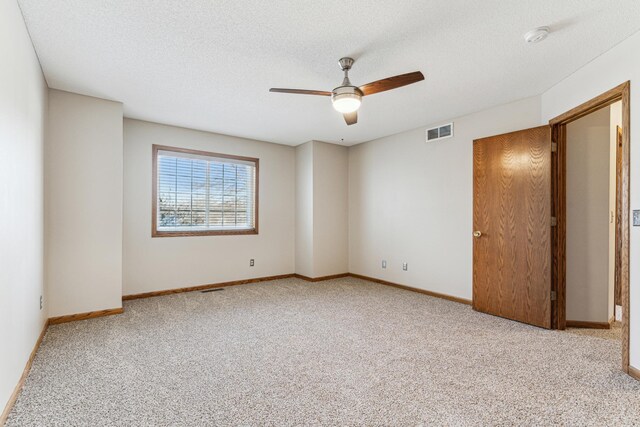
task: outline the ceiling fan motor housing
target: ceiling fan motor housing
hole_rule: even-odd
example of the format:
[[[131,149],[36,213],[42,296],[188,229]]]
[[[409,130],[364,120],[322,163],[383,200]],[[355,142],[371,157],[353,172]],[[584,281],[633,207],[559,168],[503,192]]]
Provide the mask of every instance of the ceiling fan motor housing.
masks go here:
[[[347,86],[340,86],[333,89],[332,94],[332,98],[336,98],[334,97],[347,94],[353,95],[356,95],[362,98],[363,94],[363,93],[358,87],[350,85],[345,85]]]
[[[332,102],[335,109],[342,113],[350,113],[356,111],[360,106],[363,93],[358,87],[348,85],[350,86],[339,86],[332,91]]]

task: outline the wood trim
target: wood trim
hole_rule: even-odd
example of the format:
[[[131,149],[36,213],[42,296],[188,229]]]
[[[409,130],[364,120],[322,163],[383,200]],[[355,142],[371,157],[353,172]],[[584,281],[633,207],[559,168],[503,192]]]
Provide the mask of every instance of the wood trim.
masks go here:
[[[566,327],[573,328],[578,328],[601,329],[611,329],[611,322],[598,322],[582,321],[578,321],[566,320]]]
[[[199,291],[217,288],[239,285],[290,278],[295,276],[293,274],[283,274],[285,275],[270,276],[248,279],[225,282],[187,287],[135,294],[125,295],[122,297],[122,301],[153,297],[169,295],[180,293]]]
[[[241,230],[219,230],[197,231],[182,231],[176,232],[158,231],[152,232],[152,238],[169,237],[182,237],[205,236],[223,236],[246,235],[255,235],[259,234],[257,230],[255,229]]]
[[[556,284],[557,290],[557,305],[559,317],[558,321],[559,329],[565,329],[566,325],[566,305],[567,295],[565,283],[566,275],[566,231],[567,227],[566,220],[566,165],[566,126],[561,126],[558,133],[560,139],[558,143],[557,160],[559,163],[557,170],[564,179],[558,181],[557,186],[560,199],[556,200],[558,208],[556,212],[556,217],[557,223],[556,232],[558,247],[556,252],[559,258],[553,261],[558,265],[558,273],[562,279]]]
[[[630,210],[630,81],[622,89],[621,99],[622,101],[623,146],[622,151],[622,162],[621,207],[622,228],[620,248],[621,252],[620,272],[623,313],[622,319],[623,323],[623,353],[622,360],[624,372],[629,372],[630,360],[630,325],[629,321],[630,311],[630,291],[629,266],[630,258],[629,254],[630,240],[630,220],[629,216]]]
[[[611,104],[621,99],[622,92],[629,90],[630,82],[629,80],[600,95],[550,120],[549,123],[552,126],[562,124],[567,124],[593,112],[603,107]]]
[[[343,273],[334,275],[324,276],[317,277],[313,278],[295,273],[293,276],[300,279],[307,281],[312,282],[324,281],[334,279],[346,277],[350,276],[350,273]]]
[[[640,381],[640,369],[634,367],[630,365],[628,374],[633,378]]]
[[[615,247],[616,253],[622,252],[622,242],[621,238],[623,230],[622,229],[622,146],[622,128],[616,125],[616,212],[615,235]],[[614,313],[617,305],[622,306],[622,298],[621,279],[622,267],[620,257],[615,257],[613,303]]]
[[[566,180],[559,178],[566,176],[566,126],[552,126],[552,141],[557,144],[556,152],[552,152],[552,192],[551,209],[557,220],[556,227],[552,227],[552,291],[556,291],[556,300],[552,305],[552,328],[562,330],[566,329],[566,288],[563,284],[566,274],[565,252],[566,248],[566,224],[565,217],[562,213],[566,212]]]
[[[113,315],[120,314],[124,312],[124,308],[115,308],[113,309],[108,309],[97,311],[88,312],[62,316],[57,317],[53,317],[49,319],[49,324],[51,325],[83,320]]]
[[[151,237],[176,237],[238,235],[259,235],[259,159],[257,158],[217,153],[183,148],[159,145],[154,144],[152,147],[152,202],[151,225]],[[157,223],[157,181],[158,177],[157,166],[157,161],[158,151],[171,151],[181,153],[222,158],[245,161],[254,163],[256,172],[255,181],[254,206],[255,215],[254,222],[254,228],[246,230],[217,230],[195,231],[179,231],[175,232],[163,231],[158,231],[156,227]]]
[[[557,160],[558,164],[556,170],[561,171],[553,179],[557,179],[558,190],[554,195],[554,202],[558,224],[554,263],[558,264],[557,273],[552,286],[559,292],[554,313],[558,328],[562,329],[562,318],[566,308],[566,285],[565,281],[566,277],[566,234],[565,183],[566,160],[565,156],[566,144],[566,125],[571,122],[599,109],[618,101],[622,101],[622,157],[620,199],[622,230],[620,237],[620,244],[616,248],[616,256],[620,261],[620,277],[623,313],[622,324],[622,370],[628,374],[630,370],[629,359],[629,343],[630,339],[629,312],[630,308],[629,281],[630,181],[630,80],[550,120],[554,135],[558,135],[558,153]]]
[[[616,125],[616,211],[615,236],[615,249],[620,254],[622,250],[621,241],[621,237],[623,233],[622,220],[621,211],[622,213],[622,202],[621,198],[622,194],[622,172],[623,168],[622,163],[623,154],[622,151],[623,145],[622,128]],[[614,313],[617,305],[622,306],[621,275],[622,267],[620,257],[615,257],[614,290]]]
[[[47,331],[50,321],[46,319],[41,332],[28,359],[22,374],[9,399],[0,417],[0,426],[4,426],[13,407],[18,397],[28,375],[38,350]]]
[[[439,298],[467,305],[472,305],[472,301],[467,299],[457,297],[449,295],[412,287],[391,282],[358,274],[350,273],[349,276],[356,278],[373,282],[405,290],[419,293],[427,295],[433,297]]]

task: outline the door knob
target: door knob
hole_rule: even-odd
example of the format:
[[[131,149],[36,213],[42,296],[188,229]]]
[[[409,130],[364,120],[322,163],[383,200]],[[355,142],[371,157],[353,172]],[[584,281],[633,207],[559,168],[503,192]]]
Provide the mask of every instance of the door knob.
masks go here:
[[[482,236],[482,232],[480,231],[474,231],[473,234],[474,237],[477,238],[481,237]]]

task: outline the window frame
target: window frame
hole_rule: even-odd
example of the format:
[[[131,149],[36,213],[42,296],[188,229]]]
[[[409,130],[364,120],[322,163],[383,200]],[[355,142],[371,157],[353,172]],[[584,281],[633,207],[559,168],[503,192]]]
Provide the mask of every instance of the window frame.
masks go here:
[[[159,237],[180,237],[199,236],[242,235],[259,235],[259,159],[257,158],[233,155],[176,147],[152,144],[152,204],[151,227],[151,234],[152,238]],[[255,168],[254,209],[254,227],[250,229],[213,230],[173,231],[158,230],[157,224],[158,210],[158,155],[159,151],[166,151],[170,152],[221,158],[254,163]]]

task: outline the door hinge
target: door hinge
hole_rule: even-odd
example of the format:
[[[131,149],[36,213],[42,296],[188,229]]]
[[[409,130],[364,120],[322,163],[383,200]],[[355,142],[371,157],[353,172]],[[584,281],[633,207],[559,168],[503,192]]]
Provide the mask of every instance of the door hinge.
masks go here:
[[[557,226],[557,217],[551,217],[551,226],[553,227]]]
[[[551,145],[551,152],[557,152],[558,146],[559,145],[555,142],[552,142]]]
[[[556,301],[557,299],[557,295],[556,291],[551,291],[551,301]]]

